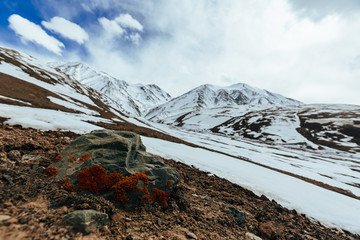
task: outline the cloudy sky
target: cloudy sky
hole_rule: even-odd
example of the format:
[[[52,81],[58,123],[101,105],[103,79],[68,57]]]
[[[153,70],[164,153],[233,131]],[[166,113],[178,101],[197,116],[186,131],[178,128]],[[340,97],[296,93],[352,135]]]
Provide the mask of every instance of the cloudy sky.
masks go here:
[[[1,0],[0,5],[0,45],[17,49],[44,59],[58,61],[80,61],[131,83],[155,83],[175,97],[193,88],[206,83],[224,86],[242,82],[300,100],[306,103],[339,103],[360,104],[360,0],[313,0],[309,1],[293,0],[151,0],[144,1],[132,0],[61,0],[31,0],[27,1],[13,0]]]

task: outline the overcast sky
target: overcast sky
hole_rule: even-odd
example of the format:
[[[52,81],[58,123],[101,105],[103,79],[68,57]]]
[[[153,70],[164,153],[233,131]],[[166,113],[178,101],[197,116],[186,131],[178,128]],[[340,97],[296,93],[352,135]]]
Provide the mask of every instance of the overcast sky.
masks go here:
[[[87,0],[83,1],[71,0],[33,0],[29,1],[1,0],[0,5],[0,44],[20,50],[32,55],[50,60],[63,61],[80,61],[131,83],[155,83],[173,96],[179,95],[193,88],[206,83],[224,86],[242,82],[278,93],[308,103],[339,103],[360,104],[360,0],[354,0],[218,0],[149,0],[145,1],[129,0]]]

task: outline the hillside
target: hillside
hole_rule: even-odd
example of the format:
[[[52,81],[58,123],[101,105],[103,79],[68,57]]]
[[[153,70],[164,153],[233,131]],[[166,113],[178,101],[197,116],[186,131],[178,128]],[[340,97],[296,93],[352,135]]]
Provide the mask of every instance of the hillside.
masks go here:
[[[46,148],[46,165],[71,139],[77,135],[100,129],[126,130],[140,134],[149,151],[166,159],[173,159],[195,167],[190,169],[186,166],[169,161],[172,166],[186,172],[182,179],[192,193],[203,196],[211,196],[211,192],[198,194],[204,186],[201,182],[191,181],[201,176],[199,169],[209,173],[210,177],[200,178],[207,183],[213,174],[223,178],[208,182],[220,185],[220,181],[231,181],[235,188],[253,192],[254,202],[259,205],[257,198],[263,196],[288,209],[293,209],[324,225],[360,234],[360,227],[356,220],[360,213],[360,140],[359,136],[360,108],[355,105],[307,105],[288,98],[243,84],[222,87],[203,85],[179,97],[168,100],[169,96],[155,85],[133,85],[79,63],[47,64],[26,54],[0,47],[0,117],[5,129],[1,147],[5,161],[10,150],[20,150],[22,155],[31,150],[34,155],[43,147],[29,138],[19,145],[13,141],[11,135],[20,134],[25,139],[26,134],[51,137],[53,143],[57,137],[66,139],[58,147],[57,143]],[[208,189],[215,187],[219,195],[224,194],[240,201],[235,195],[242,196],[243,192],[226,192],[212,185]],[[260,220],[257,228],[245,230],[263,236],[260,230]],[[206,238],[202,228],[192,229],[201,238]],[[305,236],[301,229],[292,234]],[[323,231],[322,227],[313,227],[314,231]],[[278,233],[283,240],[290,236]],[[240,229],[229,228],[227,234]],[[238,240],[246,233],[241,229]],[[216,196],[215,202],[222,202],[221,197]],[[48,141],[38,140],[47,146]],[[193,201],[192,195],[188,194],[189,201]],[[144,114],[153,107],[151,111],[144,118]],[[10,193],[6,199],[13,198]],[[251,205],[254,209],[260,206]],[[38,130],[55,132],[39,132]],[[244,210],[239,203],[238,208]],[[222,215],[227,213],[219,210]],[[199,222],[198,217],[192,217]]]
[[[310,219],[294,210],[284,208],[277,203],[264,196],[258,196],[243,188],[226,180],[173,160],[164,160],[180,173],[181,180],[176,192],[170,197],[169,206],[166,210],[161,210],[157,207],[152,205],[145,205],[132,210],[127,210],[115,207],[115,203],[90,194],[80,195],[69,193],[59,187],[59,183],[45,175],[42,170],[50,164],[55,156],[78,135],[69,132],[49,131],[44,132],[33,129],[25,129],[18,126],[12,127],[0,122],[0,158],[1,162],[0,175],[0,209],[2,209],[0,219],[0,239],[22,239],[26,238],[45,239],[190,239],[300,239],[358,239],[360,236],[325,227],[316,221]],[[111,221],[110,225],[88,235],[73,231],[71,227],[62,223],[62,218],[68,213],[77,209],[97,209],[110,215]],[[247,214],[244,225],[239,226],[239,220],[232,214],[233,209],[240,209]],[[32,158],[28,156],[37,156],[41,158]]]

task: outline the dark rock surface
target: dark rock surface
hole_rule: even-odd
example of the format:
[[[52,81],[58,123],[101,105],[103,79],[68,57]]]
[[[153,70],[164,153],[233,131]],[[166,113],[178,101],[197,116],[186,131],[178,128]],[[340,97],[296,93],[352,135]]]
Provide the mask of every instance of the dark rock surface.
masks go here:
[[[230,210],[232,214],[236,220],[238,225],[240,226],[238,227],[242,227],[245,223],[246,219],[246,214],[243,212],[239,210],[238,209],[228,205],[227,206]]]

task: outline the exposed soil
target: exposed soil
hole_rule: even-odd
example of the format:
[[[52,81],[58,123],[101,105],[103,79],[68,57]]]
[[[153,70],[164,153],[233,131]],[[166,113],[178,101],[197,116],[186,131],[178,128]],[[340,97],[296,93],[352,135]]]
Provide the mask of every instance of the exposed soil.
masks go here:
[[[53,178],[46,176],[42,170],[51,163],[54,157],[78,135],[70,132],[47,131],[43,132],[32,129],[24,129],[19,126],[8,126],[0,123],[0,239],[180,239],[190,239],[194,236],[198,239],[250,239],[251,233],[265,239],[360,239],[360,236],[344,231],[327,228],[316,222],[309,219],[293,210],[289,210],[282,207],[274,201],[270,201],[264,196],[259,197],[250,191],[219,177],[210,175],[193,167],[171,160],[164,161],[179,172],[181,180],[170,198],[168,209],[163,209],[155,204],[149,203],[132,210],[126,209],[119,204],[91,194],[70,193],[61,188],[58,182]],[[93,209],[107,213],[110,217],[111,223],[95,232],[88,235],[74,231],[71,226],[64,225],[62,220],[68,213],[79,209]],[[228,207],[230,206],[246,213],[246,223],[240,227]],[[25,153],[42,157],[37,161],[29,161],[24,158]]]

